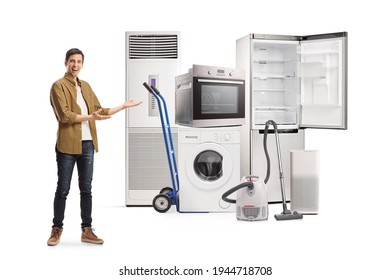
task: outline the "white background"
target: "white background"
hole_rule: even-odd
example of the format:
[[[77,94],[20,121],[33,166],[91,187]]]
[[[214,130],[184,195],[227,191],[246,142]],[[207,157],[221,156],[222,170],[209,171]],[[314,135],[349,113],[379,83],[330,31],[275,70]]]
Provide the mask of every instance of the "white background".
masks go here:
[[[1,115],[0,232],[0,279],[84,279],[161,279],[157,277],[118,276],[120,267],[143,268],[170,267],[209,269],[208,275],[200,277],[167,277],[162,279],[263,279],[258,276],[211,276],[213,266],[272,266],[272,279],[388,279],[389,226],[388,205],[390,184],[388,178],[389,60],[388,13],[383,1],[353,2],[349,5],[341,1],[248,1],[205,0],[189,1],[170,0],[116,1],[41,1],[13,0],[0,3],[0,82]],[[121,105],[125,96],[125,31],[181,31],[182,73],[195,64],[235,67],[235,40],[251,33],[302,35],[347,31],[349,38],[349,127],[347,131],[311,130],[306,131],[306,148],[321,150],[321,170],[320,215],[306,217],[301,221],[277,222],[271,217],[267,222],[245,223],[236,221],[234,214],[179,214],[175,212],[159,214],[151,208],[125,208],[125,156],[124,111],[107,121],[98,123],[100,150],[95,156],[94,197],[94,226],[98,235],[106,240],[103,246],[80,244],[79,198],[77,185],[73,184],[68,200],[64,231],[61,243],[55,247],[47,247],[46,242],[51,229],[52,206],[56,182],[56,168],[54,148],[57,124],[49,102],[49,91],[52,83],[65,74],[64,57],[68,48],[77,47],[85,52],[85,65],[79,77],[90,82],[104,107]],[[270,207],[271,214],[281,212],[281,204]]]

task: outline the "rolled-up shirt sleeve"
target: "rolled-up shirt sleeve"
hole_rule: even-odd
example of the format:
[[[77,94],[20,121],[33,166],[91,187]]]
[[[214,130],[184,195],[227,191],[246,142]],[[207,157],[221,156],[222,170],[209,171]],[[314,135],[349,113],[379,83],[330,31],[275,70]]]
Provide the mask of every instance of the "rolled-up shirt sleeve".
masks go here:
[[[78,113],[72,112],[66,99],[64,91],[62,88],[61,84],[55,82],[52,86],[50,93],[50,98],[51,106],[52,106],[56,117],[59,122],[69,124],[73,124],[75,121],[77,114]]]

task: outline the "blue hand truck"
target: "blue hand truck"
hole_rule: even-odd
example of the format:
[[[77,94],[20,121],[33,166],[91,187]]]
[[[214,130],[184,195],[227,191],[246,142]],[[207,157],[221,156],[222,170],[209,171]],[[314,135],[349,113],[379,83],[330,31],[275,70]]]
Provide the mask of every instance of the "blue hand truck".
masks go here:
[[[157,101],[162,129],[165,145],[166,153],[168,161],[171,180],[172,182],[172,187],[165,187],[161,189],[159,194],[154,197],[152,204],[153,208],[158,212],[163,213],[167,212],[171,207],[171,205],[176,205],[176,210],[179,211],[179,191],[180,187],[178,175],[177,166],[174,148],[167,107],[165,100],[160,92],[157,88],[152,85],[150,87],[146,82],[142,85],[154,96]]]

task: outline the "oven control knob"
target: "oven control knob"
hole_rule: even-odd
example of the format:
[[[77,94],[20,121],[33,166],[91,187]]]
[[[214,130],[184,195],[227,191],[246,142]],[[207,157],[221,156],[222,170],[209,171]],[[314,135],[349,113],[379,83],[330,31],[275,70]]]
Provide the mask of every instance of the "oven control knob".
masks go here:
[[[233,72],[229,72],[229,76],[233,76]]]
[[[211,75],[211,71],[209,69],[207,73],[210,75]]]

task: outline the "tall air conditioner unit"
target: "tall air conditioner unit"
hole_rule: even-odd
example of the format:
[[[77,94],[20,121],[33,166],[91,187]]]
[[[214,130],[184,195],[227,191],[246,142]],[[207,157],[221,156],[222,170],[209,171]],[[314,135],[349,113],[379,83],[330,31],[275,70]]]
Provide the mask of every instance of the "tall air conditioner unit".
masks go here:
[[[153,199],[164,186],[172,186],[160,120],[157,101],[143,86],[144,82],[155,86],[164,94],[169,112],[173,140],[176,150],[178,135],[178,129],[175,125],[175,76],[180,75],[180,32],[126,32],[126,100],[143,101],[140,106],[126,110],[126,206],[151,206]]]

